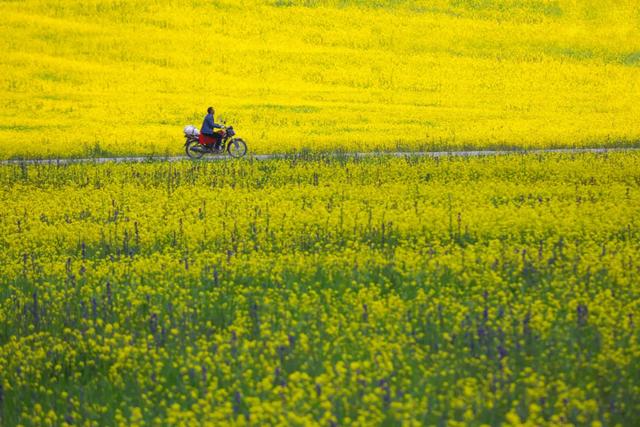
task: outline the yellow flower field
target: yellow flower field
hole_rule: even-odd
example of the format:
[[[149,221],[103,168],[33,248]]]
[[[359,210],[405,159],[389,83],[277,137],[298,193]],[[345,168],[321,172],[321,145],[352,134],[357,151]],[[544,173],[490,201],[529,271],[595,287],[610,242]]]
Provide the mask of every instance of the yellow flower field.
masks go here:
[[[219,426],[423,426],[635,426],[640,412],[640,61],[640,3],[635,0],[84,0],[0,0],[0,426]],[[208,105],[248,143],[250,154],[280,153],[274,156],[209,161],[153,160],[146,157],[184,154],[183,126],[200,126]],[[352,152],[558,148],[562,147],[637,148],[599,153],[544,152],[470,157],[368,154]],[[24,158],[141,156],[142,162],[30,162]]]
[[[515,156],[479,158],[350,158],[313,156],[264,161],[49,165],[16,164],[0,166],[0,282],[0,424],[5,425],[431,425],[633,425],[639,412],[640,153]]]
[[[640,138],[640,4],[633,0],[416,0],[330,0],[212,1],[29,0],[0,2],[0,158],[29,157],[58,157],[181,153],[182,127],[190,123],[200,127],[207,106],[215,105],[218,116],[232,122],[255,154],[298,150],[408,150],[477,148],[638,145]]]

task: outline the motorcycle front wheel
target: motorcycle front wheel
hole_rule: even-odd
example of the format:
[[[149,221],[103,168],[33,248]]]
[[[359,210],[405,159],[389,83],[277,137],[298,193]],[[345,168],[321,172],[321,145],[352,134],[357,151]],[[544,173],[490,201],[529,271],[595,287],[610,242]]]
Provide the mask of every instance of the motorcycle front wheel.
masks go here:
[[[228,143],[227,150],[230,156],[236,158],[241,158],[246,154],[247,150],[247,146],[243,139],[239,138],[234,138]]]
[[[185,150],[188,157],[192,159],[198,159],[202,158],[204,154],[204,150],[197,140],[190,140],[192,141],[188,141],[185,145]]]

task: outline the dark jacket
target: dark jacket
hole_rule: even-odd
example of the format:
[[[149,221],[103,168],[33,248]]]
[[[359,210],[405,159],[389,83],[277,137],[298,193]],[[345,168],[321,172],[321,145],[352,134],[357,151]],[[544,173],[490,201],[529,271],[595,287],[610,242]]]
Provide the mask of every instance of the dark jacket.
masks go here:
[[[200,132],[201,133],[207,135],[213,135],[213,129],[216,128],[221,128],[222,126],[214,122],[214,115],[212,114],[207,114],[204,119]]]

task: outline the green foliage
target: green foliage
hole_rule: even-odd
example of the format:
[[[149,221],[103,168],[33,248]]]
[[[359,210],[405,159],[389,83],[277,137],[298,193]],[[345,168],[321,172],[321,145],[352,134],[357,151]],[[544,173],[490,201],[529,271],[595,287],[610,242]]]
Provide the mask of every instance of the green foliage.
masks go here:
[[[637,328],[640,238],[640,154],[522,155],[483,158],[351,157],[304,152],[280,160],[120,164],[10,165],[0,166],[0,196],[4,202],[0,222],[0,397],[2,425],[79,424],[243,424],[249,419],[254,424],[518,424],[632,424],[639,409],[640,357]]]

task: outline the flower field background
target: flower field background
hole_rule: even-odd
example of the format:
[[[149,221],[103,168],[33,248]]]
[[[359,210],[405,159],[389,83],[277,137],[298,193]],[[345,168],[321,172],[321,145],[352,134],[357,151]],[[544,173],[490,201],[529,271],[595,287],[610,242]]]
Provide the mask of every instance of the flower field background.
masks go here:
[[[478,148],[638,145],[640,138],[640,5],[635,0],[436,0],[428,1],[376,0],[168,1],[150,0],[29,0],[0,2],[0,154],[1,158],[181,153],[182,127],[189,123],[199,126],[207,106],[214,104],[220,116],[232,122],[255,154],[297,150],[408,150]]]
[[[396,424],[499,425],[633,425],[640,411],[639,281],[640,155],[634,152],[604,155],[514,155],[501,157],[428,159],[300,157],[268,161],[76,165],[7,165],[0,167],[0,192],[3,203],[0,218],[0,416],[2,425],[167,425],[221,424],[356,425]]]
[[[169,0],[0,0],[0,159],[183,154],[183,125],[199,125],[209,104],[245,138],[252,153],[286,153],[280,159],[203,162],[92,164],[1,162],[0,170],[0,426],[79,425],[530,425],[635,425],[640,416],[640,152],[509,155],[477,158],[357,157],[345,152],[578,147],[640,147],[640,4],[633,0],[372,0],[173,1]]]

